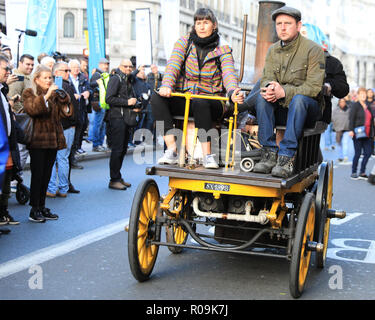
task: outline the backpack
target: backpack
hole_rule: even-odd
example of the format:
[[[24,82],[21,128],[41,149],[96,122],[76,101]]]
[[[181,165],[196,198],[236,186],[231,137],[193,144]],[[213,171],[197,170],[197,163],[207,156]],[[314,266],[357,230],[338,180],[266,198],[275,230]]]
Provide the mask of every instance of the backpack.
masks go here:
[[[98,79],[102,81],[99,82],[99,97],[100,107],[105,110],[108,110],[109,108],[109,104],[106,103],[105,99],[107,90],[107,86],[109,81],[110,75],[109,73],[106,73],[102,72],[101,77]]]

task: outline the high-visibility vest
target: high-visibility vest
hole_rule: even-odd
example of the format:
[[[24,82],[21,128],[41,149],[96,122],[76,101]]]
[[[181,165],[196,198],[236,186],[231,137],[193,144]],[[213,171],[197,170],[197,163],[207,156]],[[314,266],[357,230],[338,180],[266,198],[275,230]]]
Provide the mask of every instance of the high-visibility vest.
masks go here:
[[[109,104],[107,104],[105,99],[106,95],[107,87],[109,81],[110,75],[109,73],[102,73],[100,79],[102,81],[99,81],[99,99],[100,107],[105,110],[109,109]]]

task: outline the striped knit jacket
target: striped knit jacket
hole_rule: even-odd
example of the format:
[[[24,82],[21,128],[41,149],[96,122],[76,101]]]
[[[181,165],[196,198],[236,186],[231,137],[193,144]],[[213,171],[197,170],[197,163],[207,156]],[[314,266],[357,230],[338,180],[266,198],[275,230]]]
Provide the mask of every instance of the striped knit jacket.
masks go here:
[[[185,79],[181,73],[181,67],[183,63],[188,44],[188,36],[183,36],[175,44],[170,58],[167,65],[162,83],[162,87],[167,87],[174,91],[184,92],[188,91],[194,94],[209,94],[224,95],[234,90],[238,87],[238,78],[234,66],[234,62],[232,54],[232,49],[227,45],[219,45],[212,51],[208,53],[205,59],[201,71],[199,67],[196,47],[193,43],[185,64]],[[220,58],[221,70],[217,67],[216,57]]]

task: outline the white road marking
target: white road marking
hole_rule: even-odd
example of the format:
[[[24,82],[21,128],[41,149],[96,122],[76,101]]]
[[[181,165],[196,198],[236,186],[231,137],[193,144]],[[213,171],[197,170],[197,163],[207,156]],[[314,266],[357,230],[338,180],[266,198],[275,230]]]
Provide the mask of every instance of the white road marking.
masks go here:
[[[124,227],[129,223],[129,218],[127,218],[83,234],[76,237],[54,245],[38,250],[12,260],[6,262],[0,265],[0,279],[29,268],[34,265],[40,264],[60,256],[64,255],[80,248],[118,233],[124,231]]]

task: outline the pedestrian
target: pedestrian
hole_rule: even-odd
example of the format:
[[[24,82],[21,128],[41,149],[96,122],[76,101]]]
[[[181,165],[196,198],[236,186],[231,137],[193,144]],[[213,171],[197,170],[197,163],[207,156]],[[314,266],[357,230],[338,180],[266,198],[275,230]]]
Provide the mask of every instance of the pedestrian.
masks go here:
[[[367,98],[366,102],[371,110],[374,116],[375,116],[375,101],[374,92],[371,88],[367,90]],[[375,136],[374,138],[374,142],[373,146],[372,155],[375,155]]]
[[[365,88],[358,88],[358,101],[353,104],[351,108],[349,125],[350,135],[353,139],[354,149],[355,153],[353,158],[351,179],[369,179],[365,172],[367,163],[372,154],[374,131],[374,117],[371,110],[366,103],[367,97],[367,93]],[[357,167],[362,151],[364,155],[361,164],[359,176],[357,173]],[[359,130],[363,132],[363,136],[360,136]]]
[[[302,136],[304,126],[313,126],[321,117],[324,104],[321,93],[325,72],[325,60],[323,51],[318,44],[300,35],[302,25],[300,10],[285,6],[273,11],[272,18],[276,24],[276,30],[279,40],[268,49],[260,85],[261,91],[257,98],[256,111],[259,128],[258,134],[259,142],[263,146],[261,160],[254,166],[254,172],[263,173],[270,173],[274,176],[285,178],[291,176],[294,172],[295,159],[298,146],[298,139]],[[279,109],[287,110],[287,114],[285,134],[278,146],[274,135],[275,121],[275,114]]]
[[[34,67],[34,57],[27,54],[25,54],[20,57],[18,68],[13,70],[14,75],[20,76],[19,80],[9,85],[9,91],[8,95],[11,97],[18,95],[20,98],[13,104],[12,111],[17,114],[26,112],[24,110],[22,96],[24,90],[32,87],[31,75],[33,71]],[[25,145],[21,144],[18,144],[20,154],[21,168],[24,169],[29,153]],[[22,176],[22,170],[21,174]]]
[[[164,140],[167,149],[162,157],[158,160],[158,164],[177,164],[177,148],[174,134],[169,133],[173,126],[173,115],[184,115],[185,109],[185,99],[180,97],[171,97],[172,91],[181,92],[189,92],[193,94],[220,95],[218,96],[228,95],[232,102],[243,103],[243,94],[239,93],[238,78],[235,70],[231,47],[224,43],[218,32],[218,22],[212,10],[207,8],[199,8],[194,15],[194,24],[190,33],[178,39],[174,47],[164,73],[163,81],[158,94],[151,97],[152,114],[155,121],[164,121]],[[196,128],[200,129],[197,134],[201,144],[204,157],[204,168],[217,169],[219,166],[214,156],[211,152],[211,142],[206,133],[212,128],[212,122],[221,119],[224,113],[224,105],[219,100],[193,99],[191,103],[191,114],[194,118]]]
[[[151,87],[152,91],[157,90],[158,90],[162,83],[163,78],[163,74],[159,72],[158,67],[157,65],[153,64],[149,67],[151,68],[151,72],[147,74],[147,78],[146,80],[150,87]]]
[[[37,58],[38,64],[41,64],[41,60],[45,57],[49,55],[48,54],[44,52],[42,53],[40,53]]]
[[[6,170],[6,165],[9,154],[9,147],[7,134],[7,130],[1,122],[0,129],[0,192],[2,192],[2,188],[3,180]],[[4,228],[0,228],[0,235],[3,234],[7,234],[12,230]],[[4,219],[0,218],[3,222],[0,222],[0,225],[4,225]]]
[[[335,133],[331,122],[332,114],[332,98],[333,96],[339,99],[344,98],[349,92],[349,85],[341,62],[336,57],[332,56],[329,52],[330,45],[327,37],[317,26],[306,23],[302,25],[301,34],[320,45],[324,52],[325,57],[326,71],[323,88],[323,93],[325,105],[322,116],[322,120],[328,124],[327,129],[324,134],[325,146],[325,150],[335,149],[334,140]]]
[[[131,184],[123,180],[120,170],[121,170],[123,161],[127,151],[129,138],[129,124],[131,112],[140,112],[141,110],[135,107],[137,101],[133,86],[134,84],[134,78],[132,74],[131,75],[133,66],[130,59],[123,59],[119,66],[111,76],[107,86],[106,101],[109,105],[109,111],[108,115],[111,131],[111,151],[109,167],[110,167],[110,177],[109,188],[119,190],[125,190],[131,186]]]
[[[104,119],[106,111],[100,106],[99,95],[99,86],[97,82],[101,77],[104,72],[105,74],[109,72],[109,60],[102,58],[99,62],[98,67],[95,71],[90,80],[90,85],[93,95],[91,100],[92,108],[92,112],[90,116],[88,140],[90,140],[93,144],[92,151],[97,152],[103,152],[107,149],[103,146],[105,137],[106,129],[106,123]]]
[[[339,99],[338,105],[333,109],[332,118],[333,128],[336,133],[336,142],[338,153],[338,161],[340,162],[344,161],[345,163],[348,159],[348,155],[349,139],[350,139],[349,132],[349,122],[350,110],[344,98]]]
[[[11,63],[13,57],[12,54],[11,49],[10,47],[6,45],[2,45],[1,50],[0,48],[0,53],[6,56],[10,62],[10,66],[13,70],[14,66]]]
[[[369,175],[368,180],[369,183],[375,185],[375,163]]]
[[[88,58],[86,57],[81,57],[79,60],[80,64],[80,68],[81,72],[85,77],[88,81],[89,80],[88,67]]]
[[[61,118],[61,122],[66,143],[66,148],[57,151],[56,160],[53,166],[51,175],[46,194],[47,197],[55,198],[56,196],[66,198],[69,189],[70,183],[69,177],[70,169],[69,157],[75,136],[76,118],[74,112],[78,112],[79,108],[78,102],[74,95],[74,88],[71,87],[69,80],[69,68],[67,62],[57,62],[53,68],[53,75],[56,76],[62,77],[63,81],[63,85],[62,87],[68,94],[70,98],[69,100],[70,108],[72,108],[72,116]],[[69,95],[69,89],[73,96]]]
[[[153,129],[153,121],[151,108],[150,101],[151,91],[152,89],[147,81],[147,78],[145,72],[145,66],[140,66],[137,70],[133,71],[133,75],[135,75],[134,90],[139,104],[142,109],[138,123],[134,130],[135,133],[139,129],[145,129],[152,133]],[[135,145],[136,144],[140,144],[144,141],[137,140],[130,138],[129,141],[133,141]],[[138,140],[143,137],[137,136]],[[134,137],[134,132],[131,136]]]
[[[40,64],[46,66],[52,71],[52,69],[55,63],[56,62],[54,58],[49,56],[46,56],[42,58]]]
[[[33,120],[33,134],[31,142],[28,145],[30,156],[31,181],[30,188],[30,204],[31,208],[29,218],[33,222],[44,222],[47,220],[57,220],[59,215],[51,213],[50,209],[45,207],[45,201],[48,184],[50,180],[52,168],[55,161],[57,151],[66,148],[66,143],[61,122],[61,117],[67,117],[71,116],[72,109],[69,103],[70,97],[63,91],[58,89],[57,85],[53,83],[52,71],[47,66],[39,65],[33,75],[33,88],[26,89],[23,93],[24,108]]]
[[[83,135],[88,125],[88,110],[90,107],[90,95],[92,94],[92,90],[88,81],[83,74],[80,69],[80,64],[78,60],[73,59],[68,62],[68,69],[70,70],[69,79],[72,85],[75,90],[75,97],[79,102],[79,106],[78,117],[79,121],[76,126],[75,134],[70,156],[73,169],[78,166],[76,162],[76,156],[80,156],[86,154],[86,153],[82,148]]]
[[[0,124],[5,129],[5,133],[8,139],[9,150],[5,167],[5,171],[1,187],[2,191],[0,197],[0,225],[7,225],[5,224],[16,225],[20,222],[16,220],[8,213],[8,200],[10,197],[11,192],[10,185],[13,174],[20,172],[19,155],[17,143],[17,135],[15,118],[10,105],[11,102],[7,100],[7,87],[6,82],[11,70],[8,59],[4,56],[0,56],[0,115],[1,115]]]

